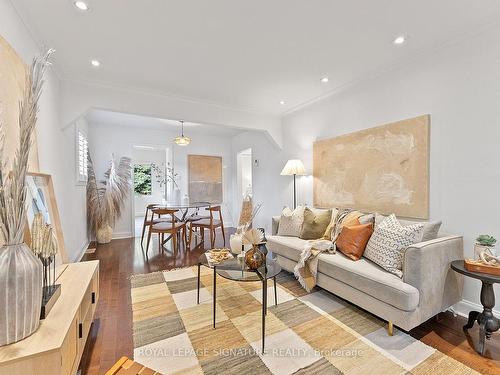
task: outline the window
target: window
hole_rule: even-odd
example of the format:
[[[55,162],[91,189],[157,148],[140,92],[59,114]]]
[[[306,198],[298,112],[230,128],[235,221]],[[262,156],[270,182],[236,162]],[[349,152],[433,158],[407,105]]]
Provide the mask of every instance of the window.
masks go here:
[[[140,164],[136,164],[134,167],[134,192],[139,195],[148,195],[148,196],[152,194],[152,170],[151,165]]]
[[[84,184],[87,182],[88,172],[87,167],[88,169],[88,141],[86,133],[81,129],[77,128],[76,137],[76,152],[77,150],[76,161],[77,183]]]

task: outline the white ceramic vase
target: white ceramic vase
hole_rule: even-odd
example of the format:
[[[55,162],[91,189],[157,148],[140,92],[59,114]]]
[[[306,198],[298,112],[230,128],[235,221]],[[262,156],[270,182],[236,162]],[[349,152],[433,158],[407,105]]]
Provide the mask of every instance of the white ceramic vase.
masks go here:
[[[491,255],[496,256],[496,251],[494,246],[487,246],[476,243],[474,247],[475,260],[476,259],[480,259],[480,254],[484,251],[488,252]]]
[[[238,254],[242,253],[242,235],[240,234],[232,234],[230,237],[230,244],[231,252],[234,254]],[[245,251],[250,249],[253,247],[250,245],[245,245],[244,249],[243,250]]]
[[[106,244],[111,242],[113,234],[113,229],[111,226],[107,225],[102,228],[97,229],[96,238],[98,244]]]
[[[29,336],[39,328],[42,299],[43,275],[42,262],[34,255],[27,245],[23,244],[4,246],[0,248],[0,301],[0,346],[7,345],[21,340]]]

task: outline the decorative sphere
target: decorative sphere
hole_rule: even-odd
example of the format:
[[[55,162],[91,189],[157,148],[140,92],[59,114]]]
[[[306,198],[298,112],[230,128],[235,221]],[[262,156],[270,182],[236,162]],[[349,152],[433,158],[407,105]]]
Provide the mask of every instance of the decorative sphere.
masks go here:
[[[249,269],[254,270],[259,269],[257,268],[261,267],[265,260],[265,256],[264,255],[258,248],[254,247],[252,249],[246,252],[245,257],[245,262]]]

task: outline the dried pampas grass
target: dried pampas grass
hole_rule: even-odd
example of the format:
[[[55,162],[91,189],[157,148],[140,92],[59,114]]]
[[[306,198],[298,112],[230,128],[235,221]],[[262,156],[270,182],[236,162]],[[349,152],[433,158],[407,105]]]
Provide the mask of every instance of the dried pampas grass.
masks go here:
[[[4,133],[3,124],[0,124],[0,229],[2,241],[9,245],[14,245],[23,243],[26,218],[26,177],[33,132],[37,123],[38,105],[44,83],[43,78],[50,63],[50,57],[55,50],[49,49],[46,53],[34,58],[30,68],[26,75],[23,96],[19,103],[19,148],[16,152],[12,166],[12,171],[6,171],[6,163],[4,157]]]
[[[242,244],[245,245],[258,245],[264,243],[264,234],[261,230],[254,228],[252,229],[247,231],[243,234],[242,239]]]
[[[87,193],[87,217],[90,233],[95,237],[98,230],[108,226],[114,227],[116,220],[121,216],[124,202],[131,188],[131,159],[127,157],[121,157],[117,167],[113,156],[109,168],[105,174],[105,180],[101,182],[97,181],[92,161],[88,154],[88,170]]]

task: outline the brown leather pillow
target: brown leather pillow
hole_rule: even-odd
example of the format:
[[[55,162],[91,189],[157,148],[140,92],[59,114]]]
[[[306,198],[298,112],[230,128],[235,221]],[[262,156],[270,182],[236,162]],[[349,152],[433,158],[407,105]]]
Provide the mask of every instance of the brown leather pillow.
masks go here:
[[[359,260],[362,256],[364,252],[366,246],[373,232],[373,226],[370,222],[370,224],[365,224],[349,226],[344,226],[336,242],[337,249],[345,255],[353,260]]]

